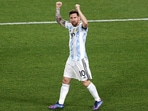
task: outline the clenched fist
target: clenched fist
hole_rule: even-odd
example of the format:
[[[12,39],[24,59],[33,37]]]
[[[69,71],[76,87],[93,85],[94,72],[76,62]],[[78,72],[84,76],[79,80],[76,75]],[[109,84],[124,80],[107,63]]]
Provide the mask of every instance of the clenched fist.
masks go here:
[[[62,6],[62,2],[56,2],[56,8],[60,8]]]
[[[76,4],[75,7],[78,11],[80,9],[80,5],[78,4]]]

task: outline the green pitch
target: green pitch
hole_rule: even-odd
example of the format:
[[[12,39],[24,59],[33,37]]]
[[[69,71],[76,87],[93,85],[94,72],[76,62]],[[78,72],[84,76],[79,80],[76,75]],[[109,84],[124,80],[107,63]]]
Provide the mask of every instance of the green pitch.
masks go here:
[[[61,81],[66,60],[68,56],[68,31],[57,24],[37,24],[35,25],[0,25],[0,111],[49,111],[48,106],[56,102],[59,97],[59,92],[61,85]],[[104,102],[99,111],[147,111],[148,109],[148,53],[148,21],[129,21],[127,22],[111,22],[89,23],[89,31],[86,45],[92,73],[93,77],[93,81],[97,88],[101,97]],[[147,11],[148,11],[147,0],[126,0],[122,1],[116,0],[99,1],[89,0],[81,1],[83,0],[74,0],[72,1],[62,0],[63,4],[61,11],[63,18],[68,19],[68,11],[73,8],[76,3],[80,3],[82,11],[89,20],[96,20],[130,18],[148,18]],[[55,21],[55,0],[42,0],[44,1],[36,0],[31,1],[29,0],[0,0],[0,23],[11,22]],[[76,80],[72,80],[70,91],[65,102],[65,108],[61,111],[90,111],[94,102],[93,99],[87,90]]]

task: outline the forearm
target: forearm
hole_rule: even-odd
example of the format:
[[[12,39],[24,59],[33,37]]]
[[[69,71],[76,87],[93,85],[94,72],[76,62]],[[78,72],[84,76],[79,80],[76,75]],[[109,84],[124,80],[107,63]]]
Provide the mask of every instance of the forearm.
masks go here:
[[[88,26],[88,22],[86,18],[83,13],[82,13],[80,9],[77,10],[81,19],[83,23],[83,26],[86,27]]]
[[[58,23],[63,26],[65,26],[65,20],[63,19],[62,18],[60,14],[60,8],[56,8],[56,19],[57,23]]]

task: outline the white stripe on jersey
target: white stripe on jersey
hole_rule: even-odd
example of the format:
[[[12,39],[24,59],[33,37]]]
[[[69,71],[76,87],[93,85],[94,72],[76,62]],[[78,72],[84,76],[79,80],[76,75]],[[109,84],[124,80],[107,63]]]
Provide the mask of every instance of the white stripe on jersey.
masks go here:
[[[81,23],[76,27],[74,27],[71,23],[67,21],[65,24],[65,26],[69,31],[69,47],[70,53],[69,58],[72,60],[79,61],[83,58],[87,58],[87,56],[85,48],[85,44],[88,30],[88,28],[86,29],[82,28],[82,23]]]

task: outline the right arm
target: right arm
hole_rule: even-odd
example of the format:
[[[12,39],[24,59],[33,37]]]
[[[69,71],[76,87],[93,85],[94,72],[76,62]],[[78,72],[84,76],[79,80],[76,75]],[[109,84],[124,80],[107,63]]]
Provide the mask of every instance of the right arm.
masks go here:
[[[61,17],[60,12],[60,7],[62,6],[62,2],[56,2],[56,18],[57,24],[58,22],[61,26],[65,27],[65,23],[66,21]]]

